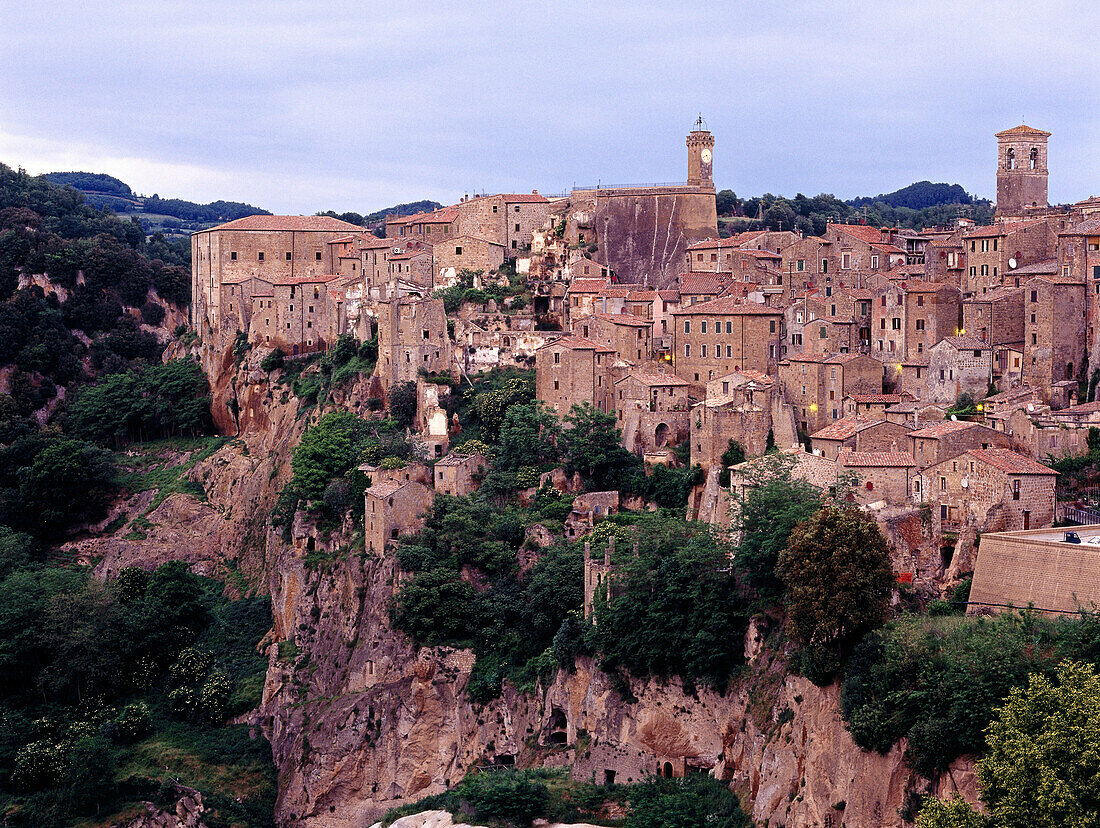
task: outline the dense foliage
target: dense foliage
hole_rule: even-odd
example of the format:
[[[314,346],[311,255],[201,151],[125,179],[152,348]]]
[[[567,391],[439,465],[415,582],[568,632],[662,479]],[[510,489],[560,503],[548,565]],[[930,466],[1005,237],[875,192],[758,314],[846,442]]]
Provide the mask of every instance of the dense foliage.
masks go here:
[[[246,726],[226,727],[226,719],[257,705],[267,663],[253,648],[270,626],[268,603],[264,597],[231,602],[221,597],[222,584],[194,577],[182,563],[169,563],[150,573],[135,569],[123,570],[115,581],[106,586],[82,570],[50,568],[21,553],[10,535],[0,531],[0,718],[5,736],[0,742],[0,812],[8,826],[67,826],[83,815],[108,814],[133,798],[155,798],[164,772],[160,745],[175,752],[170,773],[209,792],[212,777],[193,768],[231,766],[226,778],[248,783],[239,803],[225,796],[220,818],[255,826],[269,824],[274,800],[274,770],[267,742],[249,740]]]
[[[444,809],[465,820],[492,826],[527,826],[538,816],[556,823],[582,822],[599,825],[622,825],[626,828],[694,828],[699,825],[720,828],[748,828],[752,823],[727,785],[708,775],[692,775],[679,779],[650,778],[635,783],[600,786],[568,781],[560,770],[540,769],[521,771],[492,768],[470,773],[452,790],[393,809],[384,816],[381,824],[388,825],[398,818],[428,810]],[[625,821],[612,814],[619,809],[626,809]]]
[[[913,210],[920,210],[941,205],[969,205],[975,200],[959,184],[934,183],[924,180],[907,186],[893,192],[872,197],[858,197],[848,202],[857,208],[877,203],[881,203],[892,207],[901,207]]]

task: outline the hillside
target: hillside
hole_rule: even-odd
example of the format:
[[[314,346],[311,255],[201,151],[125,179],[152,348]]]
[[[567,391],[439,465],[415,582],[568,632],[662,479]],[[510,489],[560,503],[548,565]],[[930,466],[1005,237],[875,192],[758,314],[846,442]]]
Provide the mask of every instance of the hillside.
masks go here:
[[[974,203],[974,198],[970,195],[958,184],[934,183],[927,181],[920,181],[893,192],[872,197],[858,197],[847,202],[857,208],[879,202],[892,207],[901,207],[917,210],[943,205],[968,205]]]

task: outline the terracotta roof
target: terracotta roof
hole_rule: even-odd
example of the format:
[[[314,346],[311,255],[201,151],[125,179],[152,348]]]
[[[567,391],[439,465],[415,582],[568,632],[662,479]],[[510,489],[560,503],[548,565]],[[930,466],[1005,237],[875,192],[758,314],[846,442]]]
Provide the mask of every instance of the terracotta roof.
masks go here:
[[[662,289],[657,292],[660,298],[666,301],[670,301],[679,302],[680,296],[679,291],[674,289]]]
[[[548,342],[536,350],[539,350],[556,345],[581,350],[595,350],[604,353],[617,353],[614,349],[599,344],[591,340],[578,336],[563,336]]]
[[[1069,228],[1059,233],[1059,235],[1100,235],[1100,217],[1092,217],[1076,224]]]
[[[209,232],[223,230],[272,231],[349,232],[363,231],[361,227],[329,216],[287,216],[253,215],[234,220],[200,232]]]
[[[379,498],[386,498],[393,494],[406,485],[408,481],[401,481],[390,479],[386,479],[373,484],[365,490],[365,493]]]
[[[1008,449],[998,448],[972,450],[966,453],[975,458],[1009,474],[1036,475],[1044,475],[1055,476],[1059,473],[1048,467],[1041,465],[1028,457]]]
[[[881,243],[872,243],[871,247],[876,250],[887,253],[904,255],[906,251],[899,247],[893,244]],[[923,269],[923,265],[918,266],[914,266]]]
[[[1019,126],[996,133],[995,137],[1003,137],[1031,135],[1044,136],[1048,137],[1052,134],[1046,131],[1038,130],[1026,125],[1022,124]]]
[[[839,290],[853,299],[858,300],[870,300],[872,297],[872,293],[870,290],[859,288],[846,288],[842,286]]]
[[[779,317],[783,315],[781,310],[755,303],[742,303],[731,297],[723,297],[698,303],[684,307],[671,313],[678,315],[703,314],[747,315],[775,316]]]
[[[856,238],[868,244],[878,244],[883,242],[883,234],[879,228],[868,225],[858,225],[830,224],[829,227],[834,228],[845,234]]]
[[[1059,271],[1057,259],[1049,259],[1016,268],[1005,272],[1005,276],[1054,274]]]
[[[444,223],[450,223],[457,219],[457,210],[453,207],[449,207],[434,211],[417,213],[409,216],[394,217],[387,220],[387,224],[393,224]]]
[[[901,289],[909,293],[934,293],[951,287],[942,283],[923,281],[925,280],[911,280],[900,284]]]
[[[976,336],[970,335],[944,337],[941,341],[947,343],[960,350],[991,350],[991,346]]]
[[[837,440],[847,439],[872,426],[887,422],[880,419],[869,419],[858,416],[851,416],[838,420],[810,435],[810,439]]]
[[[716,295],[722,292],[723,288],[731,281],[732,277],[728,276],[724,278],[718,275],[710,273],[688,273],[680,275],[680,294],[712,294]]]
[[[610,284],[608,280],[604,279],[597,279],[575,278],[569,283],[568,291],[575,293],[598,293]]]
[[[548,203],[549,199],[536,193],[525,193],[521,194],[502,194],[501,196],[506,204],[525,203]]]
[[[486,459],[484,454],[457,454],[452,452],[436,462],[435,467],[445,466],[445,467],[462,465],[470,460],[479,458]]]
[[[973,228],[962,236],[967,239],[976,238],[984,238],[1004,235],[1044,223],[1043,219],[1020,219],[1022,220],[1007,221]]]
[[[1067,416],[1088,415],[1100,412],[1100,401],[1095,401],[1072,406],[1056,411],[1049,412],[1052,417]]]
[[[911,455],[905,452],[865,452],[847,451],[841,450],[838,459],[841,464],[848,467],[916,467],[916,463]]]
[[[967,421],[943,420],[945,421],[910,432],[910,436],[914,438],[938,438],[972,428],[986,428],[975,422]]]
[[[858,353],[844,353],[840,354],[837,354],[827,357],[824,361],[828,363],[837,363],[844,364],[860,357],[862,355]]]
[[[630,290],[626,297],[628,301],[655,301],[658,297],[658,291],[651,289],[647,289],[643,290]]]
[[[743,242],[737,240],[736,236],[722,239],[708,239],[694,243],[688,246],[687,250],[718,248],[732,248],[736,247]]]
[[[672,374],[662,374],[650,371],[633,371],[628,373],[623,377],[617,380],[615,384],[629,379],[633,379],[649,386],[688,386],[688,382]]]
[[[1024,288],[1008,287],[1002,287],[977,295],[969,299],[964,300],[965,303],[990,302],[999,301],[1021,294]]]
[[[631,291],[630,287],[626,285],[605,285],[598,294],[602,297],[611,298],[627,298]]]

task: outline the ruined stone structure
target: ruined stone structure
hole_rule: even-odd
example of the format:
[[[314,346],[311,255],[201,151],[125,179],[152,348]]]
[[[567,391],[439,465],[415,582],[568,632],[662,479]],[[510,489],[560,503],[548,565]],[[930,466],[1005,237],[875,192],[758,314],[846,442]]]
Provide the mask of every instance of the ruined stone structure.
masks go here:
[[[617,411],[624,446],[637,455],[677,445],[687,438],[689,417],[688,383],[670,372],[662,374],[641,370],[630,370],[613,384],[614,404]]]
[[[415,381],[421,369],[432,376],[452,371],[452,348],[442,299],[402,298],[377,302],[378,320],[378,362],[375,371],[386,393],[396,383]]]

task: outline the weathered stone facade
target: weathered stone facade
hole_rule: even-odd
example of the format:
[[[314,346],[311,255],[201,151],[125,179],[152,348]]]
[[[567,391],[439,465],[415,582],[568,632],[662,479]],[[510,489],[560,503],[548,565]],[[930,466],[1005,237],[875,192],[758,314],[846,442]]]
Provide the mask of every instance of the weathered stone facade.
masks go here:
[[[588,402],[606,414],[612,410],[613,363],[617,360],[614,349],[577,337],[561,337],[539,348],[536,352],[536,397],[551,407],[559,417],[567,416],[573,406]]]
[[[647,371],[631,370],[613,383],[614,405],[617,411],[624,447],[638,455],[680,444],[688,436],[689,414],[688,383],[673,374],[659,374]]]
[[[782,338],[782,311],[755,304],[741,304],[730,298],[721,298],[680,309],[674,313],[672,353],[675,373],[690,382],[701,384],[734,371],[753,370],[765,373],[774,372],[780,342]]]
[[[1047,141],[1051,133],[1021,125],[995,134],[998,140],[997,186],[997,217],[1014,217],[1026,215],[1029,211],[1047,208],[1048,175],[1047,164]]]
[[[394,384],[416,380],[421,371],[431,375],[450,373],[452,369],[452,348],[442,299],[402,298],[377,302],[378,324],[378,363],[375,371],[386,393]]]

